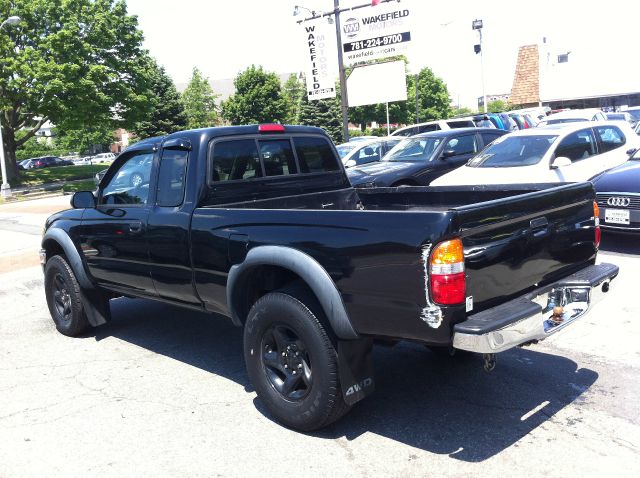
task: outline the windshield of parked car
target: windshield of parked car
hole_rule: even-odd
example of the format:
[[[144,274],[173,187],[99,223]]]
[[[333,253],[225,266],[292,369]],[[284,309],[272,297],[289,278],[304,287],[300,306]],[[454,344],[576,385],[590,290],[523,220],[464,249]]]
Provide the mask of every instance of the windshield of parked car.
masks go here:
[[[341,159],[342,158],[343,158],[351,152],[357,145],[355,144],[343,144],[336,147],[338,153]]]
[[[589,121],[588,119],[584,118],[559,118],[555,119],[551,119],[543,120],[544,123],[548,125],[566,123],[578,122]]]
[[[558,137],[557,135],[537,135],[533,136],[504,136],[494,141],[491,145],[469,160],[466,166],[475,167],[509,167],[530,166],[538,163]]]
[[[629,113],[634,121],[640,121],[640,109],[635,109],[637,110],[627,110],[626,113]]]
[[[439,137],[418,137],[406,139],[402,141],[390,150],[382,159],[382,161],[432,161],[435,155],[434,154],[443,139]]]

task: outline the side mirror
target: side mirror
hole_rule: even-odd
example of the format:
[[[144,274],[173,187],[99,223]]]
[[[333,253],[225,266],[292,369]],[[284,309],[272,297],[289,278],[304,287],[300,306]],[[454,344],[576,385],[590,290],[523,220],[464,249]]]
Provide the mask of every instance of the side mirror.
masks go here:
[[[566,157],[556,157],[553,161],[550,166],[550,169],[556,169],[568,166],[572,164],[572,160]]]
[[[452,150],[444,150],[441,155],[441,159],[445,159],[456,155],[456,151]]]
[[[346,168],[350,168],[356,166],[357,164],[355,160],[351,159],[352,160],[347,161],[345,165]]]
[[[96,199],[91,191],[80,191],[75,193],[74,193],[71,199],[71,206],[76,209],[89,208],[96,208]]]

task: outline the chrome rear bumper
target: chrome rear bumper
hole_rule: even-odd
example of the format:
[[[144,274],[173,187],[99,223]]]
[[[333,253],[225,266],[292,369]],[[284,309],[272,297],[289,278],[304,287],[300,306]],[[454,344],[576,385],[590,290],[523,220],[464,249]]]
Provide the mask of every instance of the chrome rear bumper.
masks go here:
[[[610,291],[612,283],[619,271],[617,266],[610,264],[599,264],[590,266],[555,283],[498,306],[470,316],[467,321],[458,324],[454,327],[453,348],[486,354],[501,352],[529,342],[542,340],[566,327],[584,315]]]

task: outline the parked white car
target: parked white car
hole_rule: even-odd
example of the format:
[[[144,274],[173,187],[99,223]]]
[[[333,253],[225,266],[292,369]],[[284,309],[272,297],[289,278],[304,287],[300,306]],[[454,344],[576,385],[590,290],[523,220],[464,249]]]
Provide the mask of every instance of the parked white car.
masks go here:
[[[394,131],[390,136],[398,136],[407,137],[422,133],[443,130],[447,130],[459,128],[476,127],[476,125],[472,119],[462,118],[456,119],[440,120],[425,122],[401,128]]]
[[[93,164],[100,163],[111,163],[115,160],[116,156],[116,154],[112,153],[100,153],[92,157],[92,162]]]
[[[640,139],[629,126],[621,122],[584,123],[580,122],[539,128],[520,130],[497,139],[489,146],[469,160],[467,164],[431,182],[432,186],[573,182],[589,180],[604,171],[628,161],[630,151],[640,147]]]
[[[74,164],[79,166],[82,165],[91,165],[92,163],[92,157],[90,156],[84,156],[86,157],[82,157],[72,160]]]
[[[345,167],[348,168],[365,164],[379,161],[397,144],[404,140],[404,137],[376,137],[378,138],[357,142],[355,147],[351,148],[343,157],[341,153],[341,159]],[[338,151],[344,151],[344,144],[337,146]],[[348,145],[354,143],[345,143]]]
[[[606,121],[607,119],[605,113],[596,108],[591,108],[589,109],[584,109],[568,110],[552,114],[542,119],[537,126],[540,127],[565,123],[588,121]]]

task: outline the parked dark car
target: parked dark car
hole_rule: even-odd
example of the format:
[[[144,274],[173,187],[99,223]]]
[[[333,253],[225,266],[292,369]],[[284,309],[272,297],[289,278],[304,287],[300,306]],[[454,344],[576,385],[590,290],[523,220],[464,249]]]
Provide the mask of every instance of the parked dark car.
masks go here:
[[[24,170],[31,169],[32,167],[32,162],[35,160],[31,159],[24,159],[26,160],[19,161],[17,165],[18,169],[20,170]]]
[[[73,165],[73,161],[65,160],[55,156],[45,156],[43,157],[35,158],[31,160],[31,165],[30,169],[38,169],[52,167],[64,166]]]
[[[511,187],[352,189],[330,137],[320,128],[274,124],[209,128],[175,133],[160,141],[135,144],[113,162],[96,193],[79,191],[71,198],[72,209],[54,214],[46,220],[40,256],[44,269],[44,293],[55,327],[63,334],[73,337],[110,321],[110,299],[121,296],[151,299],[227,318],[243,330],[243,359],[253,389],[271,417],[291,428],[307,431],[330,425],[375,389],[372,352],[374,338],[388,342],[408,340],[434,347],[482,353],[486,371],[494,369],[496,353],[547,338],[590,311],[618,274],[617,265],[596,264],[599,230],[594,217],[594,190],[590,182],[562,186],[522,185]],[[136,186],[118,183],[119,173],[131,163],[142,163],[153,182]],[[175,314],[175,328],[181,328],[180,314]],[[152,154],[154,161],[139,160]],[[455,370],[446,366],[443,375]]]
[[[631,233],[640,233],[640,149],[631,156],[629,161],[598,176],[594,182],[599,213],[601,228],[606,231]]]
[[[494,140],[508,133],[507,131],[490,128],[462,128],[421,134],[406,139],[391,150],[381,161],[366,165],[350,168],[347,172],[349,179],[354,187],[418,186],[425,186],[438,177],[463,165],[473,156]]]

